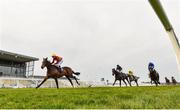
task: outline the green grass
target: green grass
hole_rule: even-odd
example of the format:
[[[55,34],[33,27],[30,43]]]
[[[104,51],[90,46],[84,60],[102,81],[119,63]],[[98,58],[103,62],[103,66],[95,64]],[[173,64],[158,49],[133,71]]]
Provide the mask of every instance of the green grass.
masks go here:
[[[158,87],[121,87],[123,88],[117,87],[107,87],[85,88],[61,88],[57,90],[58,89],[0,89],[0,108],[15,108],[19,109],[26,108],[36,108],[40,109],[40,108],[44,109],[48,108],[48,109],[52,108],[56,109],[65,108],[82,108],[80,109],[87,108],[103,108],[107,109],[118,108],[155,108],[168,109],[173,108],[180,109],[180,86],[162,86]]]

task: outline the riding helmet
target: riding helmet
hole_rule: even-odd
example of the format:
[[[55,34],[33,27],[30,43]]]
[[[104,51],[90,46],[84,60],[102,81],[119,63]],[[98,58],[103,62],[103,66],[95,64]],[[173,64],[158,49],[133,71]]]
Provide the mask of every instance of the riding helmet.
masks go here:
[[[148,69],[154,69],[154,65],[151,61],[148,66]]]

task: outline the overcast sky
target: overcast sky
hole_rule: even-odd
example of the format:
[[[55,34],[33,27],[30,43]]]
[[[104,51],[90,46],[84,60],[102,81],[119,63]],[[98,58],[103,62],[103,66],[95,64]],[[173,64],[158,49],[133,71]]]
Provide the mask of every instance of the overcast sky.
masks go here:
[[[178,71],[174,52],[167,34],[158,18],[151,7],[147,0],[1,0],[0,19],[0,46],[2,50],[38,57],[40,60],[36,62],[35,69],[35,75],[45,75],[47,70],[41,70],[40,68],[43,57],[50,57],[53,52],[63,56],[64,60],[63,66],[70,66],[76,71],[81,72],[80,79],[85,80],[99,81],[102,77],[113,82],[114,78],[110,70],[118,64],[122,66],[125,73],[130,69],[134,71],[134,74],[141,77],[141,81],[148,81],[148,71],[147,66],[150,61],[155,63],[155,68],[160,74],[161,81],[164,81],[165,76],[169,78],[174,75],[180,82],[180,75]],[[180,0],[161,0],[165,10],[172,24],[179,39],[180,33]]]

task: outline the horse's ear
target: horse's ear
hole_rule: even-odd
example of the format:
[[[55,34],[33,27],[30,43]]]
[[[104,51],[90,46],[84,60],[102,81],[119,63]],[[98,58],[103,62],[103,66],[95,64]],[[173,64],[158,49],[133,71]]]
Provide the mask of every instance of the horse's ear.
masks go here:
[[[47,58],[43,58],[43,60],[47,60],[49,58],[45,57]]]

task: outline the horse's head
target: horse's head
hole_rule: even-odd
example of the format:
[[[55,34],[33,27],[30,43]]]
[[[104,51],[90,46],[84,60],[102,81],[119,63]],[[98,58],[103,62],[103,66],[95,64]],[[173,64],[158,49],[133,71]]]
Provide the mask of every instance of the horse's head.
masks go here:
[[[154,70],[153,68],[149,68],[149,72],[151,73],[155,71]]]
[[[42,69],[47,66],[48,60],[48,58],[43,58],[42,65],[41,64],[41,69]]]
[[[114,76],[116,71],[113,67],[112,72],[113,77]]]

